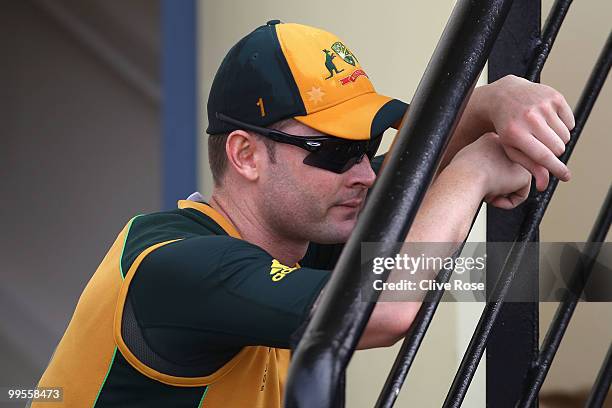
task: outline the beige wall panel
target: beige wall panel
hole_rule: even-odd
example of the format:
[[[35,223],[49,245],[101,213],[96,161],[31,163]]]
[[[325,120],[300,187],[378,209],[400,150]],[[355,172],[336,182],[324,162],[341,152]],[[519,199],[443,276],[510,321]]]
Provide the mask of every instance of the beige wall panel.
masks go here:
[[[612,125],[610,114],[612,107],[612,85],[607,81],[583,131],[579,142],[569,162],[573,177],[570,182],[560,184],[548,209],[541,226],[541,241],[585,241],[612,180],[612,139],[610,129]],[[542,82],[552,86],[564,94],[571,107],[575,108],[582,89],[585,85],[595,61],[603,46],[610,30],[612,18],[612,2],[605,0],[593,0],[573,3],[543,71]],[[552,4],[553,0],[543,0],[543,13],[545,16]]]
[[[570,182],[560,184],[541,224],[541,241],[584,241],[587,237],[612,180],[612,136],[611,132],[612,86],[608,78],[581,136],[580,140],[569,162],[573,177]],[[562,92],[571,106],[575,108],[577,101],[610,30],[612,18],[612,2],[605,0],[573,2],[542,75],[542,82],[552,86]],[[542,391],[584,391],[590,389],[612,337],[612,303],[580,303],[555,359]],[[542,340],[558,305],[553,303],[541,303],[540,336]],[[553,0],[543,0],[543,15],[545,16],[552,5]]]

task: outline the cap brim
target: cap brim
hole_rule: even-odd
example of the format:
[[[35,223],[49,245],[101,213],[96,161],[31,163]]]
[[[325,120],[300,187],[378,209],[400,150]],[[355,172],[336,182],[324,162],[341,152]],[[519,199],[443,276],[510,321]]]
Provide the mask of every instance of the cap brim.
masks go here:
[[[324,134],[352,140],[367,140],[382,133],[387,129],[391,127],[397,128],[409,105],[402,101],[372,92],[361,95],[329,108],[304,116],[296,116],[294,119]]]

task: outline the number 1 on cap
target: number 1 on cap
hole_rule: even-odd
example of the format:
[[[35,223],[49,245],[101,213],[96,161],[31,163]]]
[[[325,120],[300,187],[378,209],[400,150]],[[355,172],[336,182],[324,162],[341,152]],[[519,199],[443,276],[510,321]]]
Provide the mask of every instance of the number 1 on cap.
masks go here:
[[[263,100],[260,96],[256,105],[260,107],[261,115],[262,117],[266,116]]]

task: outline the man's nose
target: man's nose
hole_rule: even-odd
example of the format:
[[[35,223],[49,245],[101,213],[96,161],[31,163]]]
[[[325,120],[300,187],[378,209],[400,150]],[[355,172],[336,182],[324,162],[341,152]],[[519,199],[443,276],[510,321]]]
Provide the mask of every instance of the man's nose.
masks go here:
[[[368,188],[372,187],[376,178],[376,175],[372,168],[369,158],[365,155],[362,160],[351,167],[348,171],[350,176],[349,185],[360,184]]]

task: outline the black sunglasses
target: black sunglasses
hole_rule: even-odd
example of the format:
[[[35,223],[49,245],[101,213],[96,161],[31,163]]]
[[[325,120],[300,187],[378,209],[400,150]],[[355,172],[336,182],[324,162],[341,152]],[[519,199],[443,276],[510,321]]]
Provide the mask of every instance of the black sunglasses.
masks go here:
[[[350,140],[329,136],[298,136],[285,133],[281,131],[252,125],[229,117],[220,113],[216,113],[217,119],[245,130],[249,130],[255,132],[276,142],[294,145],[310,152],[305,158],[303,162],[304,164],[323,169],[337,173],[344,173],[354,165],[362,161],[363,157],[367,155],[369,159],[373,158],[379,146],[382,139],[382,134],[370,140]]]

